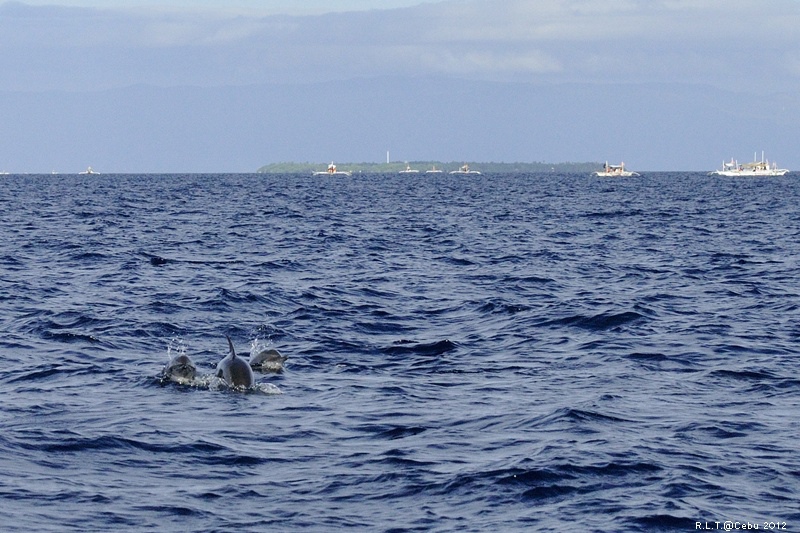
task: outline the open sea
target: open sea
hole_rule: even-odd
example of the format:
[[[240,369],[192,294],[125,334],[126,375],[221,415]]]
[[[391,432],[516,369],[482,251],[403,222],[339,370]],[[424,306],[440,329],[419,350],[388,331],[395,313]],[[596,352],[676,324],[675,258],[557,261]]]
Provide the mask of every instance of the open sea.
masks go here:
[[[753,530],[800,531],[800,181],[797,174],[767,178],[726,178],[697,173],[646,173],[640,178],[602,178],[554,173],[534,175],[366,175],[313,177],[302,175],[3,175],[0,190],[0,530],[16,532],[440,531],[444,532]],[[219,386],[211,376],[228,350],[226,334],[244,357],[254,348],[271,347],[288,356],[283,373],[256,373],[256,386],[246,392]],[[165,381],[161,375],[170,355],[190,355],[202,377],[187,385]]]

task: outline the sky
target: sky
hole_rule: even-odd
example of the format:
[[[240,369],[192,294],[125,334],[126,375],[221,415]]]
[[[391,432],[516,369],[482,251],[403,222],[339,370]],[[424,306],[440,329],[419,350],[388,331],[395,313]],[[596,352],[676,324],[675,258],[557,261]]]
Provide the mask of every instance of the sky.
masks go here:
[[[163,85],[229,85],[278,82],[300,82],[393,74],[410,76],[443,75],[492,80],[539,82],[669,82],[706,83],[735,90],[796,90],[800,83],[800,0],[510,0],[380,1],[381,9],[365,7],[377,3],[369,0],[311,1],[197,1],[135,2],[86,0],[0,3],[2,89],[116,87],[139,83]],[[330,6],[320,14],[312,6]]]
[[[88,94],[144,86],[165,89],[273,86],[283,84],[290,93],[292,86],[391,77],[401,80],[444,79],[523,86],[590,86],[600,95],[611,87],[683,86],[740,95],[733,113],[757,113],[774,118],[775,138],[797,135],[796,95],[800,86],[800,0],[443,0],[439,1],[399,0],[271,0],[162,0],[154,1],[88,0],[0,2],[0,92]],[[755,150],[768,149],[762,136],[729,148],[742,160]],[[495,159],[549,160],[557,153],[498,153]],[[663,165],[647,154],[628,154],[644,168]],[[492,133],[499,146],[516,132],[511,129]],[[800,165],[798,154],[775,154],[784,159]],[[636,110],[628,110],[619,120],[637,121]],[[565,110],[563,123],[568,127],[577,120]],[[23,118],[6,116],[12,123],[25,127]],[[623,154],[625,146],[611,146],[607,150]],[[613,154],[596,154],[595,160],[613,159]],[[304,153],[301,146],[288,157]],[[481,150],[490,158],[492,150]]]
[[[121,9],[166,10],[191,12],[202,11],[230,14],[234,13],[257,16],[261,16],[281,14],[300,15],[320,14],[334,12],[375,10],[376,0],[197,0],[151,0],[143,1],[107,0],[76,0],[70,1],[44,0],[27,0],[25,4],[44,6],[57,4],[61,6]],[[380,0],[377,4],[382,9],[413,6],[425,3],[425,0]]]

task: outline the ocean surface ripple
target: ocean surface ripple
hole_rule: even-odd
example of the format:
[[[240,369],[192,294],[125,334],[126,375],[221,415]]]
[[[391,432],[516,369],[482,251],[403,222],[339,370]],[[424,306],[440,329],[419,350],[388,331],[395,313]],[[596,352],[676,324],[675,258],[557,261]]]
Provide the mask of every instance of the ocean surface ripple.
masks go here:
[[[697,173],[647,173],[640,178],[611,180],[553,173],[539,175],[419,176],[174,175],[4,176],[0,217],[1,395],[0,516],[5,531],[334,531],[688,531],[722,521],[786,524],[783,530],[800,531],[800,375],[800,183],[796,176],[736,180]],[[282,373],[256,373],[258,387],[242,392],[213,385],[216,363],[228,353],[226,334],[245,357],[254,345],[273,347],[289,358]],[[189,354],[204,379],[185,386],[159,379],[170,353]]]

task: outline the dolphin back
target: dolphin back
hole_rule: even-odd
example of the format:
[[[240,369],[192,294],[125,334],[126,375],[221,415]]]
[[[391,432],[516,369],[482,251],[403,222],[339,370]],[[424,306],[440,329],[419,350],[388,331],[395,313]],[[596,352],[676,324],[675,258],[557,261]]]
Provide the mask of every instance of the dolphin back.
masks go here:
[[[229,386],[244,387],[249,388],[253,386],[255,379],[251,368],[248,362],[238,357],[235,352],[231,339],[226,335],[229,345],[230,351],[229,355],[222,359],[217,366],[217,376],[225,380]]]

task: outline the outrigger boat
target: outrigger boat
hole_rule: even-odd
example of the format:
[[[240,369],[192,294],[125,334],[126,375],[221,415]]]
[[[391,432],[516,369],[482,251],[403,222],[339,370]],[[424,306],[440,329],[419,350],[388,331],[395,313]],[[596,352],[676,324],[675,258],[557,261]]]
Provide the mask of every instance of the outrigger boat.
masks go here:
[[[80,175],[95,175],[100,173],[98,172],[97,172],[90,166],[89,166],[86,171],[79,172]]]
[[[607,161],[602,169],[604,170],[594,172],[595,175],[601,177],[627,177],[638,176],[641,174],[631,171],[625,170],[625,165],[622,161],[620,165],[610,165]]]
[[[313,172],[313,175],[317,176],[318,175],[340,175],[351,176],[352,173],[349,171],[344,171],[338,170],[335,164],[332,162],[325,171],[321,171]]]
[[[739,164],[735,159],[731,158],[731,162],[722,162],[722,169],[710,172],[709,175],[715,175],[735,177],[744,176],[742,177],[757,176],[782,176],[790,171],[787,169],[777,169],[777,165],[774,161],[771,165],[769,161],[764,159],[764,153],[762,150],[762,156],[761,161],[756,161],[756,155],[754,154],[754,162],[743,164]]]
[[[415,169],[413,169],[407,164],[405,169],[398,172],[401,174],[414,174],[419,172],[419,170]]]
[[[439,169],[438,170],[434,164],[432,167],[432,169],[426,171],[426,174],[437,173],[442,173],[443,171]]]
[[[474,174],[479,175],[482,173],[481,172],[474,170],[470,170],[468,164],[465,164],[457,170],[452,171],[448,174]]]

